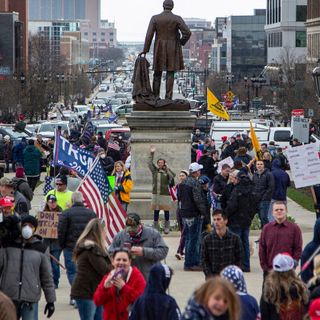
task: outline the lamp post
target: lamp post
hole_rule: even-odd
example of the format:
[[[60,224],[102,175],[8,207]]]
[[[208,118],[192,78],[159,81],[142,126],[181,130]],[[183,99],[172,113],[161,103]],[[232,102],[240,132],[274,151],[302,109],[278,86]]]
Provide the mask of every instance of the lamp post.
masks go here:
[[[226,75],[228,86],[228,91],[232,90],[231,89],[232,79],[233,81],[234,75],[232,74],[228,74]]]
[[[318,102],[320,105],[320,67],[319,65],[315,68],[313,69],[312,74],[313,79],[317,96],[318,96]],[[320,58],[318,61],[318,65],[320,63]]]
[[[248,78],[246,75],[244,78],[245,86],[246,89],[247,87],[247,99],[246,103],[247,101],[246,106],[247,112],[250,112],[250,87],[248,83]]]

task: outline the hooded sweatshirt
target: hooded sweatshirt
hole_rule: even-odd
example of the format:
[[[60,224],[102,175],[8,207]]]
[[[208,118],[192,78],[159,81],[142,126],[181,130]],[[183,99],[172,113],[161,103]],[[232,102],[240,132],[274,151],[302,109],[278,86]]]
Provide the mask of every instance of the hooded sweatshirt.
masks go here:
[[[290,185],[290,178],[288,174],[283,170],[281,168],[281,163],[279,159],[275,159],[272,164],[272,171],[271,171],[274,177],[275,183],[275,188],[273,194],[272,199],[282,201],[286,201],[287,199],[286,195],[287,189]]]
[[[312,241],[307,244],[304,249],[301,256],[301,267],[303,266],[306,261],[307,261],[317,248],[320,244],[320,219],[317,219],[315,224],[314,227],[314,232]],[[301,278],[306,284],[313,276],[313,261],[309,264],[308,268],[301,273]]]
[[[151,319],[164,320],[168,319],[173,320],[180,320],[180,311],[175,299],[166,293],[170,283],[172,275],[170,270],[167,265],[165,265],[158,263],[151,268],[149,277],[147,285],[144,292],[136,301],[132,309],[132,311],[129,317],[129,320],[147,320]]]
[[[241,269],[238,266],[232,265],[223,269],[221,273],[221,277],[231,282],[235,289],[239,297],[241,305],[241,315],[240,320],[255,320],[260,319],[260,312],[258,304],[254,297],[247,293],[247,288],[243,273]]]

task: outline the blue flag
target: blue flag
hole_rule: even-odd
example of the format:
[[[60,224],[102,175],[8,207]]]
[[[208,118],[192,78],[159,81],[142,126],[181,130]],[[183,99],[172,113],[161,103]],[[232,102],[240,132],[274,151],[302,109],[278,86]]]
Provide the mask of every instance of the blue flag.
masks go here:
[[[86,150],[77,147],[71,144],[70,142],[60,135],[56,135],[55,143],[55,147],[53,161],[54,165],[63,166],[75,170],[79,175],[83,177],[89,170],[93,163],[95,158],[93,154]]]
[[[89,121],[87,122],[80,139],[81,139],[82,143],[86,145],[87,147],[90,144],[92,136],[94,135],[94,127],[91,121]]]

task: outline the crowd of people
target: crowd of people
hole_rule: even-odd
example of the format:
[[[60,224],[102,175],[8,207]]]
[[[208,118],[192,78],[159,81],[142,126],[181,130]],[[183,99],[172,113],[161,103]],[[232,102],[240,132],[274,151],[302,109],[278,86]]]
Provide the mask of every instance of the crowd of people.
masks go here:
[[[48,169],[43,190],[44,199],[43,212],[58,214],[57,237],[42,238],[38,232],[38,219],[30,214],[33,197],[38,184],[43,166],[50,164],[51,146],[39,136],[19,147],[19,159],[11,166],[16,175],[11,179],[5,176],[0,179],[0,208],[1,212],[0,231],[1,246],[0,251],[0,320],[3,313],[3,319],[38,319],[40,295],[43,290],[46,303],[44,313],[49,319],[55,312],[56,292],[60,284],[60,268],[65,267],[70,289],[70,304],[76,308],[81,320],[140,319],[229,319],[234,320],[281,319],[318,319],[320,310],[320,259],[317,255],[310,264],[305,265],[320,245],[320,222],[315,223],[313,240],[303,249],[302,234],[299,225],[288,220],[287,191],[291,181],[287,173],[289,165],[283,152],[272,143],[261,145],[261,160],[256,160],[249,137],[244,134],[229,138],[223,137],[222,149],[216,149],[214,141],[208,137],[202,141],[195,133],[193,140],[198,146],[192,145],[192,161],[189,168],[174,172],[164,158],[155,158],[156,148],[151,145],[147,163],[152,183],[152,195],[153,225],[149,226],[143,224],[139,214],[130,212],[130,194],[134,185],[130,171],[130,157],[122,152],[120,146],[115,140],[108,141],[100,134],[85,144],[77,142],[79,147],[85,148],[97,156],[120,203],[127,212],[125,226],[113,239],[111,244],[107,245],[105,220],[97,218],[95,211],[86,207],[82,193],[78,191],[81,180],[76,171],[62,166]],[[192,295],[182,312],[175,299],[167,293],[173,274],[173,269],[164,262],[170,250],[161,234],[160,211],[164,212],[163,234],[168,234],[171,230],[170,220],[173,216],[174,201],[177,205],[175,218],[182,233],[175,257],[183,262],[184,272],[203,272],[204,281]],[[252,249],[249,239],[251,223],[257,213],[260,223],[259,258],[263,280],[260,303],[248,292],[244,274],[251,271],[250,258]],[[296,272],[300,260],[303,267],[300,279]],[[59,260],[63,253],[65,266]],[[69,141],[76,142],[73,138],[65,136]]]

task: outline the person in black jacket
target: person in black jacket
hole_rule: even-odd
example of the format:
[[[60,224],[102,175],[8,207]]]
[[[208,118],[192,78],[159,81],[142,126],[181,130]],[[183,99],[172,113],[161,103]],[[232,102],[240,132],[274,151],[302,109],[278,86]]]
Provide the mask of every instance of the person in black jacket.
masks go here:
[[[253,218],[256,211],[255,201],[253,193],[253,184],[248,175],[244,171],[240,171],[237,176],[239,182],[234,188],[232,192],[225,211],[228,218],[228,226],[230,231],[238,235],[241,239],[244,251],[243,262],[243,272],[250,272],[250,259],[249,238],[250,226]]]
[[[108,177],[109,176],[111,175],[114,168],[114,160],[109,156],[107,156],[105,150],[102,148],[101,147],[98,151],[98,155],[100,156],[100,162]]]
[[[213,192],[215,197],[217,201],[217,208],[221,209],[221,202],[220,204],[221,197],[226,187],[228,182],[229,174],[231,170],[230,166],[227,164],[223,164],[221,170],[220,174],[216,175],[214,179],[213,180]]]
[[[207,148],[205,146],[203,153],[198,162],[200,164],[204,167],[203,168],[201,171],[201,175],[203,175],[207,176],[210,180],[210,182],[212,181],[216,173],[216,165],[215,167],[216,162],[213,157],[215,156],[215,158],[217,153],[218,155],[218,151],[213,150],[210,154]]]
[[[268,170],[270,169],[265,168],[264,161],[258,160],[256,163],[256,170],[253,176],[253,182],[254,186],[253,191],[256,198],[256,204],[257,202],[259,216],[261,223],[261,230],[263,226],[269,222],[268,217],[268,213],[271,201],[275,186],[273,174]]]
[[[164,320],[170,319],[171,320],[180,320],[180,310],[174,298],[167,294],[166,291],[168,288],[174,271],[165,264],[157,263],[151,269],[147,285],[144,292],[135,302],[129,316],[129,320],[147,320],[151,319]]]
[[[63,251],[69,284],[72,285],[76,272],[76,268],[72,258],[73,251],[75,247],[77,241],[79,237],[85,228],[87,224],[91,219],[96,218],[95,212],[85,207],[83,203],[83,197],[81,193],[77,191],[72,194],[71,202],[72,200],[72,207],[62,212],[60,216],[58,227],[58,237],[60,245]],[[71,300],[70,304],[74,305],[76,303]]]

